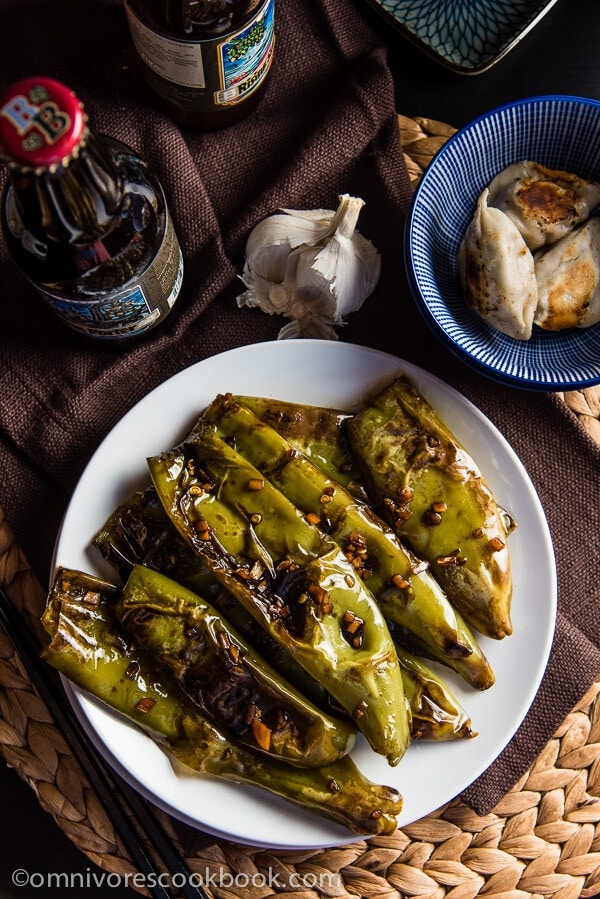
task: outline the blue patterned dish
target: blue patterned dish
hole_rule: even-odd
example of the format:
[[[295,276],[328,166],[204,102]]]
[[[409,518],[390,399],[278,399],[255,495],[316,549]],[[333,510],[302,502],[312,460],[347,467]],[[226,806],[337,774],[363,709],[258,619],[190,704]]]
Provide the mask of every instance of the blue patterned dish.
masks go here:
[[[367,0],[391,24],[423,50],[451,69],[463,74],[477,74],[488,69],[518,43],[540,20],[557,0],[476,0],[393,0]]]
[[[589,328],[550,332],[534,327],[534,334],[528,342],[515,340],[493,329],[466,306],[459,290],[456,259],[458,248],[473,214],[479,194],[498,172],[510,164],[527,159],[592,180],[600,180],[600,101],[564,96],[542,96],[511,103],[488,112],[458,131],[442,148],[428,166],[414,195],[405,230],[405,261],[412,293],[423,316],[441,342],[476,370],[496,380],[526,389],[549,391],[580,388],[600,383],[600,323]]]

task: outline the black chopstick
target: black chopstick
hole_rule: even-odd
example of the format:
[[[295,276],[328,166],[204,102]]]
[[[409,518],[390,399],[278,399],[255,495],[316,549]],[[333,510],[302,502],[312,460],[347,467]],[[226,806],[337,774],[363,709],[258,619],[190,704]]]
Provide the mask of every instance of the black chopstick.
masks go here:
[[[63,692],[57,673],[39,659],[39,649],[34,637],[4,591],[0,587],[0,623],[22,661],[31,680],[53,717],[86,775],[142,877],[143,884],[155,899],[171,899],[175,894],[190,899],[210,899],[199,884],[165,832],[149,805],[116,772],[108,770],[104,762],[86,736]],[[167,872],[161,872],[143,845],[125,809],[128,809],[143,831],[149,843],[165,866]],[[165,886],[165,880],[176,882],[176,888],[172,891]]]

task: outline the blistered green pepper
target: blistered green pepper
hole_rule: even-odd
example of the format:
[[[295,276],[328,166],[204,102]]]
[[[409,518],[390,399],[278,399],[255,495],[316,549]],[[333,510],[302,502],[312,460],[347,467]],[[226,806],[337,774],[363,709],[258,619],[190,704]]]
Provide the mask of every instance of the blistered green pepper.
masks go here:
[[[297,768],[256,755],[227,741],[217,729],[188,715],[184,719],[185,739],[180,741],[171,750],[178,760],[194,770],[241,783],[255,784],[304,808],[351,829],[359,835],[390,835],[397,829],[397,817],[402,809],[402,798],[395,788],[375,784],[367,779],[348,756],[321,768]]]
[[[380,603],[386,618],[407,629],[414,645],[460,673],[468,683],[484,690],[493,684],[494,676],[489,663],[464,619],[452,606],[424,564],[402,545],[393,532],[366,504],[357,499],[341,485],[327,476],[310,458],[299,452],[280,434],[260,419],[247,407],[230,395],[220,395],[208,408],[195,428],[197,432],[211,425],[225,438],[295,505],[314,517],[319,526],[325,529],[343,549],[354,568]]]
[[[197,585],[216,584],[218,588],[209,594],[211,602],[243,636],[269,660],[274,668],[320,708],[340,718],[343,710],[319,683],[298,665],[290,654],[266,632],[236,599],[217,583],[196,554],[183,540],[166,515],[154,489],[150,487],[134,495],[115,511],[100,532],[95,542],[105,558],[120,568],[123,579],[127,579],[135,564],[165,565],[164,570],[157,568],[188,588],[197,589]],[[411,708],[411,736],[428,740],[442,740],[469,735],[466,715],[444,683],[403,646],[396,644],[405,694]]]
[[[262,627],[235,597],[225,590],[203,563],[198,555],[183,539],[167,515],[153,487],[148,487],[143,491],[137,492],[115,509],[93,540],[94,545],[115,568],[124,583],[135,565],[140,564],[158,571],[210,601],[219,611],[263,657],[268,659],[272,667],[320,708],[338,715],[343,711],[321,684],[298,664],[291,654]]]
[[[99,533],[96,545],[107,559],[120,566],[122,575],[126,581],[134,565],[151,561],[152,566],[163,562],[168,573],[186,587],[208,582],[212,577],[198,557],[184,541],[169,520],[152,487],[137,493],[116,510]],[[396,644],[405,695],[411,708],[411,736],[415,739],[438,741],[472,735],[470,720],[445,683],[402,645]],[[268,635],[239,602],[218,585],[218,590],[210,596],[212,602],[252,645],[256,646],[272,663],[273,667],[319,707],[340,717],[343,710],[319,683],[299,666],[288,652]],[[160,520],[160,532],[151,526]],[[154,552],[156,545],[160,546],[160,552]],[[200,577],[196,577],[195,569],[199,569]]]
[[[251,465],[209,429],[171,451],[147,460],[158,495],[176,527],[218,579],[235,596],[275,639],[279,640],[311,675],[316,677],[352,717],[374,750],[386,757],[390,764],[397,764],[410,742],[409,713],[393,643],[379,608],[336,543],[307,521],[303,514]]]
[[[510,613],[512,582],[507,541],[508,531],[506,515],[496,502],[476,463],[439,416],[408,378],[402,376],[373,397],[362,410],[344,422],[351,445],[364,471],[368,487],[386,518],[399,536],[410,544],[416,554],[427,560],[451,600],[474,628],[492,638],[499,639],[512,633]]]
[[[405,693],[410,704],[412,714],[411,731],[413,739],[417,739],[436,742],[476,736],[470,717],[454,695],[448,684],[420,659],[416,657],[398,643],[396,647],[404,683]]]
[[[111,607],[120,595],[119,589],[106,581],[76,570],[59,568],[50,590],[42,623],[51,640],[41,653],[42,658],[83,689],[104,700],[114,709],[157,737],[172,743],[182,736],[182,718],[185,705],[181,700],[180,691],[172,677],[143,649],[134,646],[119,624]]]
[[[362,473],[349,445],[343,423],[352,413],[340,410],[288,402],[269,398],[237,395],[236,399],[287,440],[293,446],[309,458],[333,480],[339,483],[355,496],[367,500]]]
[[[309,458],[332,479],[345,486],[348,491],[372,507],[374,503],[367,489],[364,476],[347,436],[345,422],[355,413],[341,411],[337,409],[300,404],[270,398],[236,395],[236,399],[251,410],[263,421],[269,424],[293,446]],[[501,505],[497,504],[507,535],[516,529],[516,521]]]
[[[241,743],[290,763],[306,767],[325,765],[343,756],[352,748],[356,728],[348,721],[335,719],[319,710],[293,686],[284,681],[247,641],[243,638],[215,608],[194,593],[159,572],[137,565],[133,569],[115,606],[117,617],[134,639],[171,673],[186,695],[222,728]]]
[[[115,509],[94,537],[93,545],[115,569],[122,584],[127,580],[134,565],[143,564],[171,577],[212,602],[222,589],[220,585],[206,567],[199,563],[198,557],[178,535],[152,486],[137,491]]]
[[[340,824],[360,835],[383,835],[393,833],[397,826],[397,816],[402,809],[402,797],[393,788],[373,783],[364,776],[349,756],[321,768],[296,768],[251,751],[228,738],[217,726],[203,717],[169,676],[156,671],[155,661],[144,652],[132,648],[130,640],[121,629],[111,607],[119,593],[114,586],[83,572],[59,568],[49,595],[43,623],[51,639],[42,656],[44,660],[106,705],[149,732],[172,758],[197,772],[223,778],[229,781],[259,786],[280,797]]]

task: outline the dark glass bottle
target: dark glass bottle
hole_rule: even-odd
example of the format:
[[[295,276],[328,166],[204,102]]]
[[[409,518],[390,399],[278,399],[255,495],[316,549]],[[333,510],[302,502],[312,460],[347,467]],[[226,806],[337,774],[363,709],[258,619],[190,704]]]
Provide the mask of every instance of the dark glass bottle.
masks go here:
[[[9,168],[9,179],[2,206],[3,234],[13,260],[60,318],[70,327],[92,339],[124,341],[145,333],[166,319],[180,292],[183,274],[182,255],[161,185],[133,150],[116,139],[90,132],[81,103],[68,87],[50,78],[28,78],[11,86],[0,98],[0,150]]]
[[[143,77],[166,112],[180,125],[205,130],[213,130],[230,125],[244,117],[255,108],[264,89],[274,52],[274,0],[123,0],[139,67]]]

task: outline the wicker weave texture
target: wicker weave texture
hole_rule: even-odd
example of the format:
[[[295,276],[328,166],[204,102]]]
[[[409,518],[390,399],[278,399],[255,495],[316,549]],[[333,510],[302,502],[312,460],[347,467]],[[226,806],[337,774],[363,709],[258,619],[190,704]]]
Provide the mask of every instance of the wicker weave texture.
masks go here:
[[[358,896],[367,899],[445,899],[469,899],[478,895],[498,899],[586,898],[600,894],[600,683],[596,683],[568,716],[532,767],[488,816],[479,816],[458,799],[389,837],[359,840],[339,848],[298,852],[257,849],[208,838],[203,847],[187,858],[190,869],[201,877],[212,876],[210,894],[221,899],[261,899],[273,895],[303,899]],[[122,876],[135,873],[132,863],[76,760],[29,679],[8,638],[0,630],[0,755],[33,789],[41,805],[84,856],[104,870]],[[46,594],[28,565],[0,508],[0,583],[36,630]],[[416,182],[431,157],[455,129],[428,119],[410,119],[399,115],[400,131],[412,179]],[[600,443],[600,389],[592,388],[561,395],[593,439]],[[235,886],[237,874],[253,884],[263,874],[264,887]],[[175,843],[179,840],[168,817],[157,812]]]

